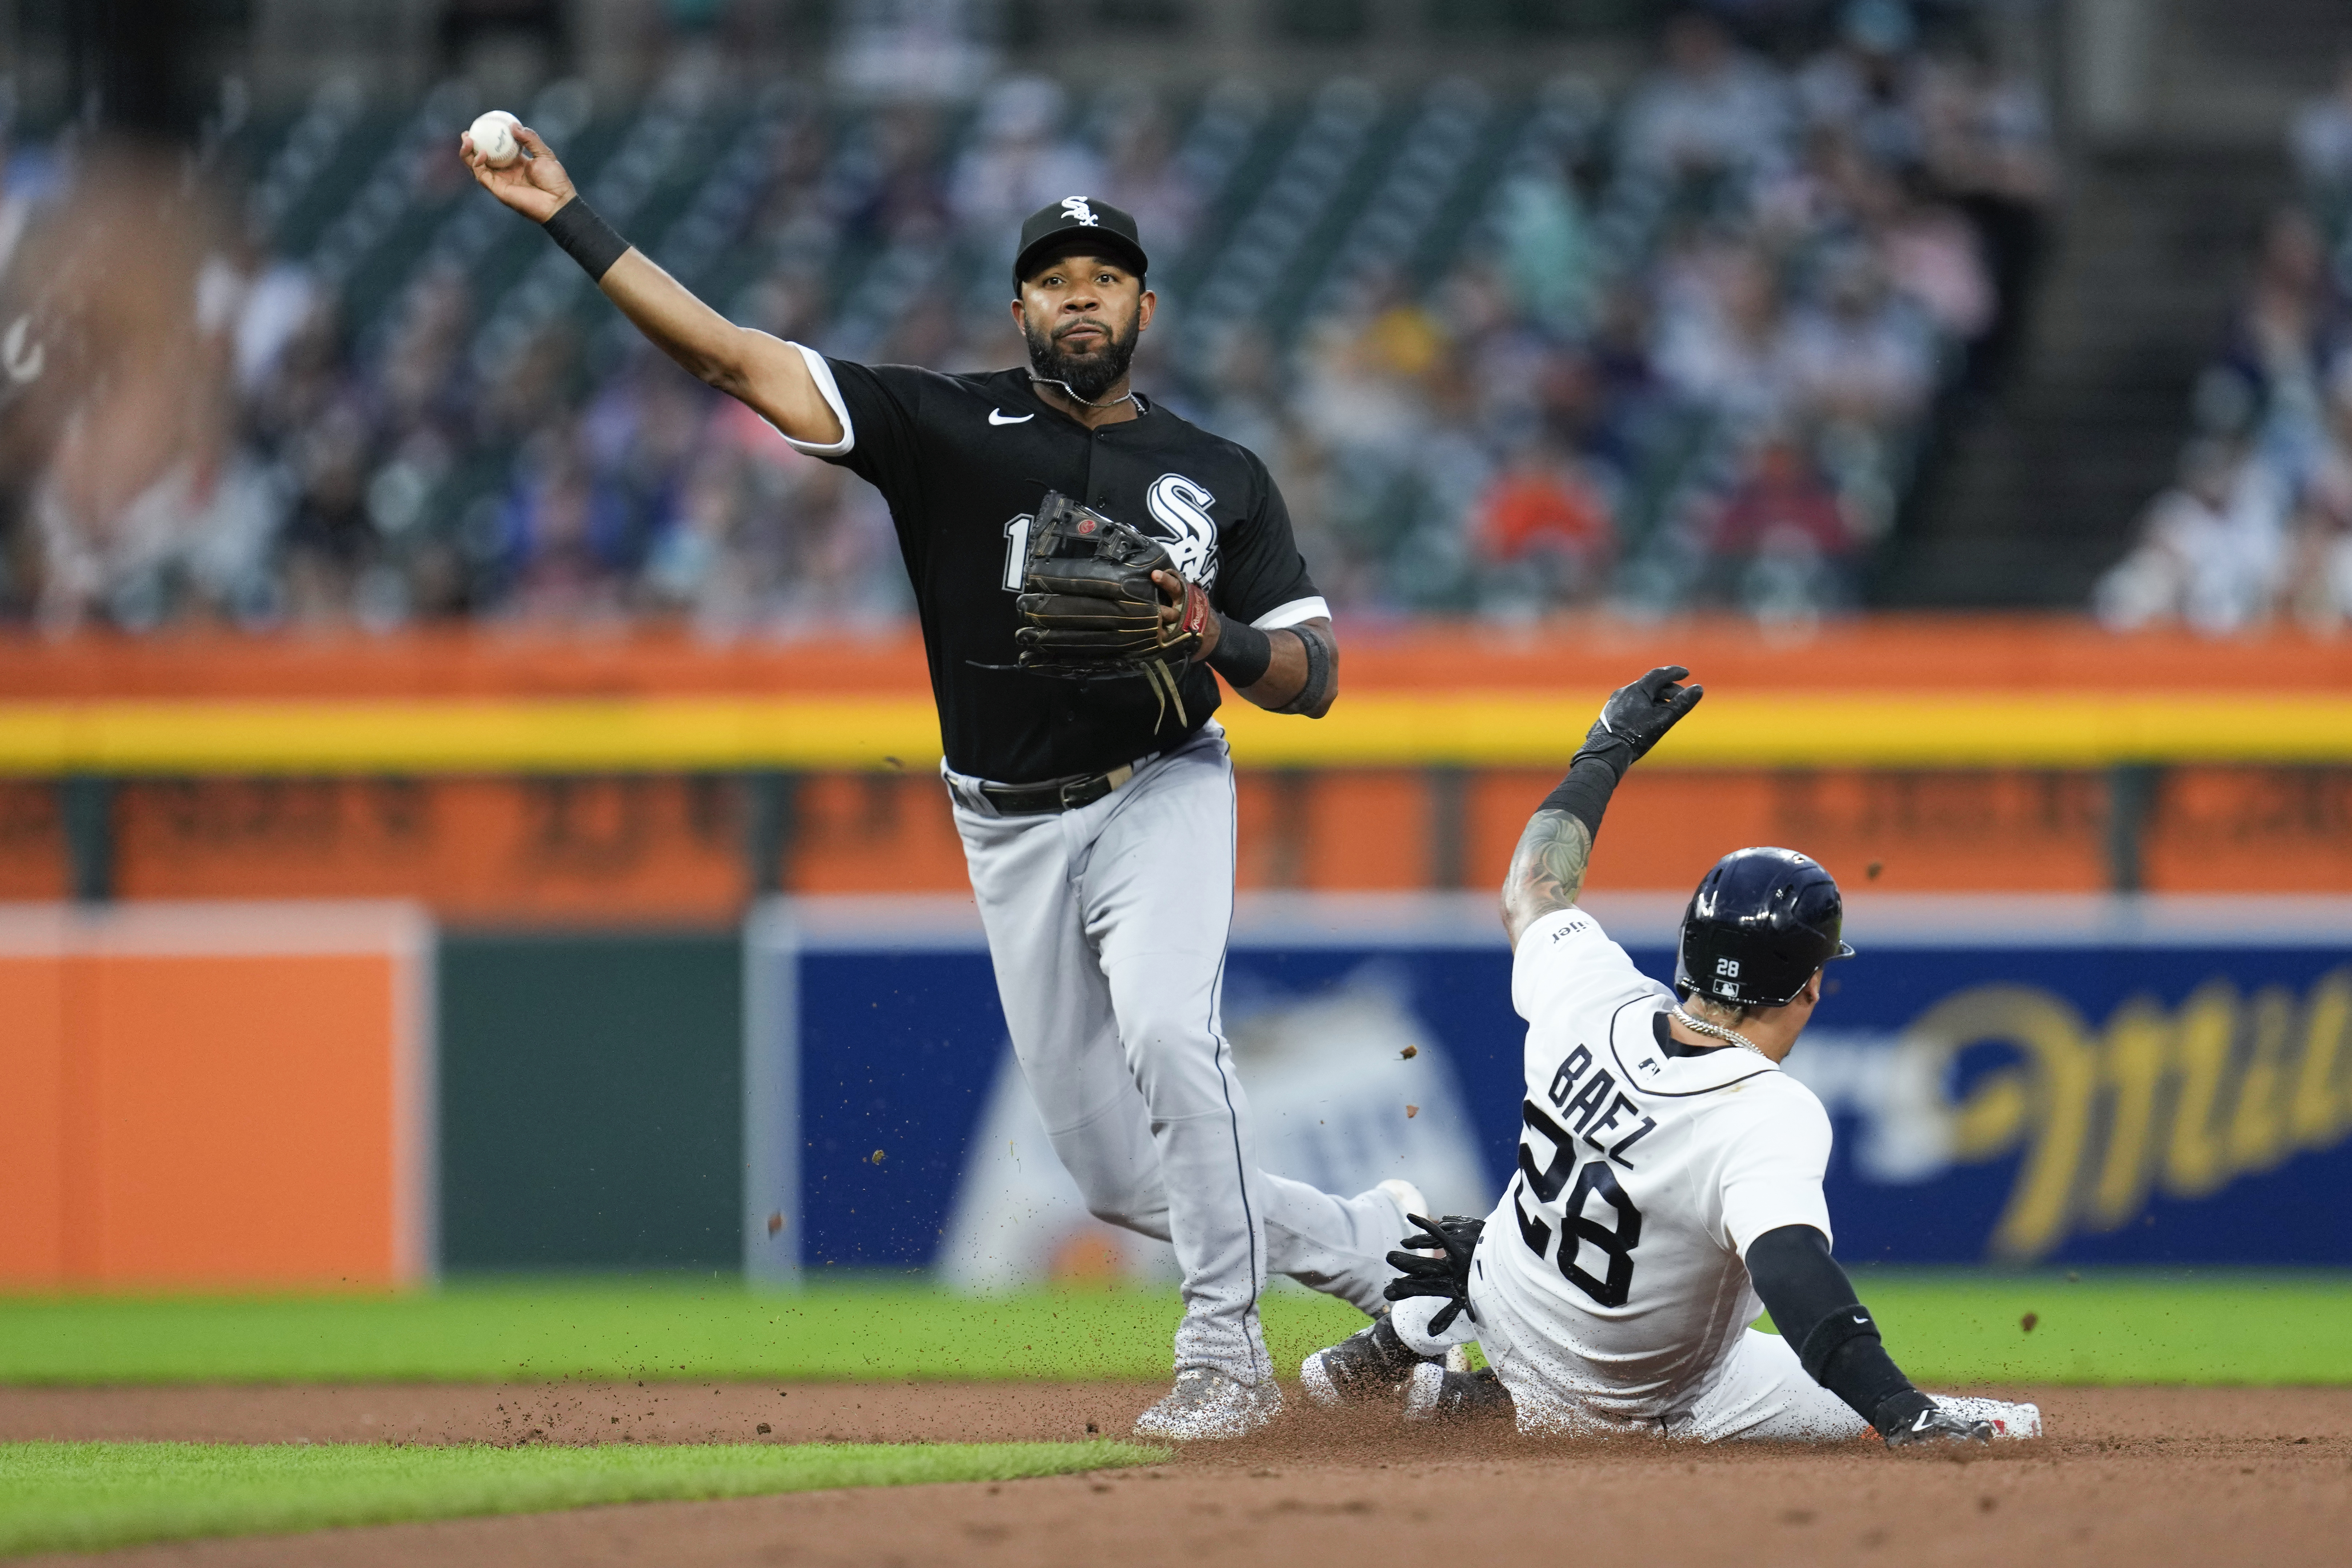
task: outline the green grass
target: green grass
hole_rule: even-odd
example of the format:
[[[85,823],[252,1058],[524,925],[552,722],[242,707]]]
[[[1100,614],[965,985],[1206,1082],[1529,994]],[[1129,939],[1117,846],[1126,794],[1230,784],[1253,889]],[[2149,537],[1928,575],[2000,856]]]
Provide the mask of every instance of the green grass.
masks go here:
[[[2352,1384],[2352,1275],[2315,1271],[2096,1271],[2073,1280],[2063,1270],[2003,1273],[1863,1268],[1853,1273],[1858,1293],[1879,1321],[1889,1352],[1921,1385],[2029,1382],[2081,1384]],[[2021,1324],[2028,1312],[2037,1319],[2030,1332]]]
[[[1127,1466],[1165,1457],[1165,1450],[1105,1442],[912,1446],[856,1445],[545,1447],[235,1445],[163,1443],[0,1443],[0,1554],[104,1548],[152,1541],[549,1510],[603,1503],[746,1496],[834,1488],[1015,1479]]]
[[[1033,1291],[966,1299],[906,1279],[826,1283],[795,1295],[750,1291],[730,1281],[578,1279],[462,1283],[415,1295],[248,1299],[0,1297],[0,1384],[561,1380],[564,1378],[1066,1380],[1164,1378],[1178,1308],[1173,1292],[1156,1290]],[[1923,1383],[2352,1384],[2352,1275],[2315,1272],[2224,1273],[2089,1272],[2077,1283],[2056,1272],[2007,1274],[1885,1269],[1855,1274],[1899,1363]],[[1269,1348],[1286,1373],[1303,1355],[1361,1325],[1353,1310],[1323,1298],[1280,1290],[1264,1302]],[[2039,1318],[2031,1334],[2019,1328],[2026,1311]]]
[[[258,1298],[0,1297],[0,1384],[39,1384],[539,1380],[614,1378],[1005,1381],[1166,1378],[1180,1307],[1172,1289],[1033,1290],[971,1299],[904,1279],[830,1283],[793,1294],[748,1290],[734,1280],[610,1279],[490,1280],[414,1294]],[[1286,1291],[1268,1295],[1264,1314],[1276,1364],[1287,1366],[1361,1325],[1361,1315],[1328,1299]]]

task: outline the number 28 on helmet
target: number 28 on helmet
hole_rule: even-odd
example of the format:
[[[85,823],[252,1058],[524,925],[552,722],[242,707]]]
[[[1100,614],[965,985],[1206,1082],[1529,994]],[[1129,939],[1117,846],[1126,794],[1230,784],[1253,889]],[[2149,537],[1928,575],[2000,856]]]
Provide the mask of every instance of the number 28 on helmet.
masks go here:
[[[1686,909],[1680,932],[1675,989],[1685,997],[1696,994],[1738,1006],[1784,1006],[1801,991],[1810,976],[1828,961],[1854,955],[1842,938],[1843,900],[1835,881],[1815,860],[1784,847],[1749,847],[1725,856],[1703,879]]]

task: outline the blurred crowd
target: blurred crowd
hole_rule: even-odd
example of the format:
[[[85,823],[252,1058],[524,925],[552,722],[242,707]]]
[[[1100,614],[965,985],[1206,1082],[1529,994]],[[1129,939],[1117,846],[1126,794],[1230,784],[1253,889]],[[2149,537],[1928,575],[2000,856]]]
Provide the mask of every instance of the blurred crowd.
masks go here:
[[[1533,619],[1605,605],[1636,614],[1708,606],[1786,621],[1853,606],[1938,428],[1998,389],[2013,354],[2055,170],[2039,93],[1969,31],[1966,8],[1855,0],[1800,26],[1748,31],[1697,9],[1666,26],[1655,64],[1613,105],[1570,87],[1549,91],[1472,213],[1444,205],[1471,147],[1511,110],[1461,84],[1431,94],[1364,215],[1342,236],[1229,209],[1228,183],[1286,105],[1234,87],[1183,109],[1129,91],[1085,97],[1028,77],[994,83],[968,115],[909,107],[843,114],[773,93],[664,232],[629,227],[627,200],[590,183],[599,205],[734,319],[851,357],[972,371],[1017,362],[1003,262],[1022,214],[1077,191],[1133,210],[1153,253],[1164,314],[1136,363],[1142,391],[1264,455],[1284,488],[1312,570],[1342,614]],[[352,100],[321,98],[235,204],[189,195],[176,173],[152,174],[138,202],[184,204],[183,241],[157,248],[135,306],[145,344],[39,337],[76,253],[138,232],[90,197],[92,168],[55,148],[16,147],[0,174],[0,608],[42,624],[401,625],[457,617],[581,623],[672,616],[718,635],[900,623],[911,608],[879,498],[646,351],[551,250],[495,288],[481,258],[535,237],[467,191],[446,123],[418,135],[383,205],[440,200],[450,216],[385,291],[345,265],[379,198],[363,189],[308,253],[277,249],[267,197],[304,145],[352,122]],[[2352,484],[2334,445],[2336,362],[2314,360],[2302,436],[2289,433],[2281,344],[2331,345],[2337,318],[2321,216],[2301,217],[2305,262],[2286,240],[2242,352],[2265,452],[2296,450],[2296,497]],[[1370,89],[1341,83],[1317,97],[1299,137],[1361,148]],[[685,81],[644,113],[625,145],[658,184],[662,114],[690,125],[699,87]],[[162,379],[144,403],[126,393],[134,363]],[[2352,133],[2313,132],[2352,171]]]
[[[1419,293],[1376,271],[1305,333],[1289,365],[1269,364],[1245,335],[1199,389],[1206,421],[1254,433],[1321,544],[1308,554],[1341,604],[1526,619],[1600,603],[1634,613],[1727,606],[1766,619],[1809,617],[1855,605],[1937,427],[1994,390],[2009,370],[2055,172],[2039,96],[1956,33],[1928,39],[1909,8],[1882,0],[1845,5],[1826,47],[1776,60],[1706,14],[1685,14],[1666,28],[1661,59],[1612,116],[1502,182],[1489,226],[1433,287]]]
[[[2292,124],[2287,145],[2298,184],[2297,199],[2270,216],[2252,250],[2251,274],[2221,348],[2196,384],[2191,436],[2181,451],[2177,479],[2147,506],[2133,550],[2101,579],[2094,605],[2102,620],[2119,628],[2173,621],[2217,635],[2284,618],[2326,628],[2352,620],[2352,59],[2346,60],[2334,92],[2304,107]]]

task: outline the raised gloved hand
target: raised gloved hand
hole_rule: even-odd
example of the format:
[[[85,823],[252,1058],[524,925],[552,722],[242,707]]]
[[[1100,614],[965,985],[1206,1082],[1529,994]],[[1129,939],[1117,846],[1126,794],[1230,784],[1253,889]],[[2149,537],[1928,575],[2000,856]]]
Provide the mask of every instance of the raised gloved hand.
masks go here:
[[[1691,672],[1685,667],[1674,666],[1654,668],[1636,681],[1612,693],[1574,760],[1599,759],[1611,766],[1619,778],[1702,700],[1704,687],[1676,685]]]
[[[1404,1238],[1404,1248],[1389,1252],[1386,1260],[1401,1273],[1384,1288],[1384,1298],[1394,1302],[1416,1297],[1438,1297],[1449,1302],[1430,1320],[1428,1332],[1440,1335],[1465,1310],[1475,1322],[1477,1314],[1469,1307],[1467,1290],[1471,1263],[1483,1229],[1483,1219],[1451,1215],[1434,1222],[1423,1216],[1408,1215],[1407,1219],[1422,1230]]]

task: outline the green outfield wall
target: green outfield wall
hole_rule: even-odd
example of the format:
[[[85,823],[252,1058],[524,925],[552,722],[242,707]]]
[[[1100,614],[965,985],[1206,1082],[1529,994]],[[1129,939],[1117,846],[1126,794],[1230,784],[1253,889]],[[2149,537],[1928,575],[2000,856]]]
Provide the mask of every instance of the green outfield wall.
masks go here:
[[[740,938],[732,928],[714,931],[446,931],[439,947],[440,1258],[445,1270],[740,1268]]]

